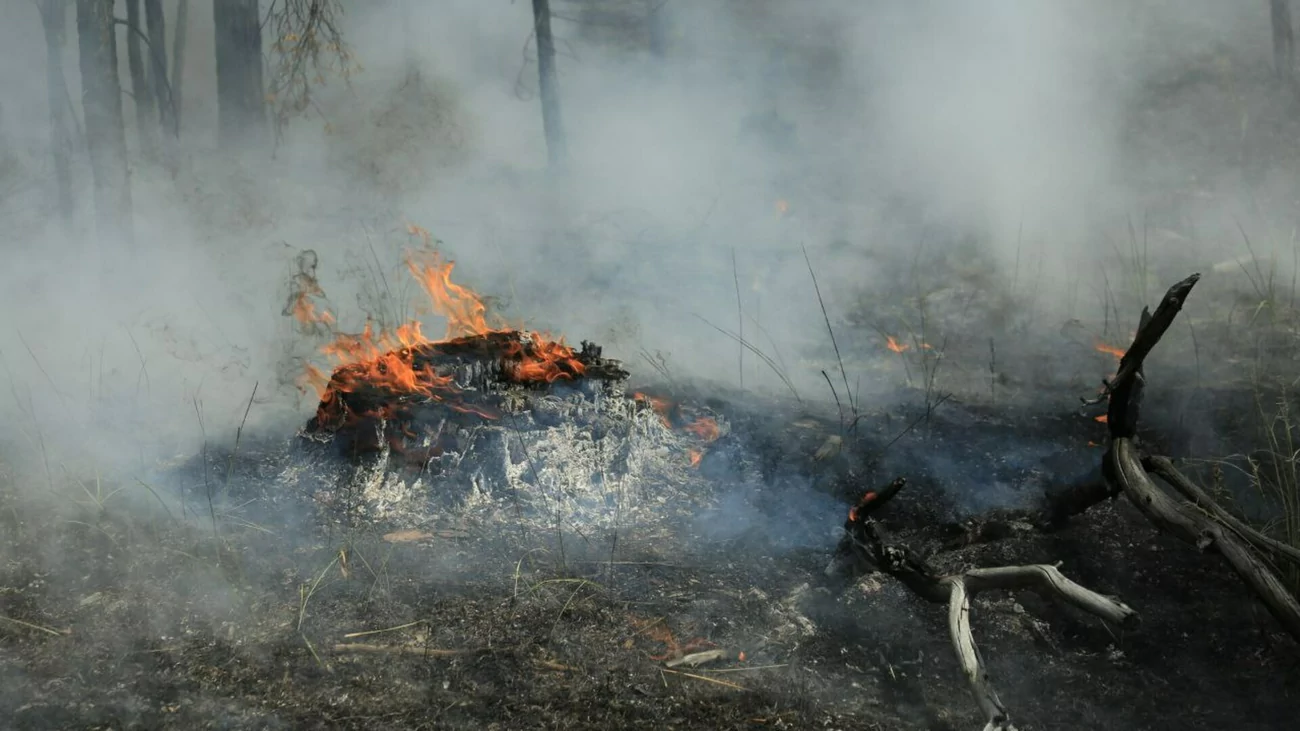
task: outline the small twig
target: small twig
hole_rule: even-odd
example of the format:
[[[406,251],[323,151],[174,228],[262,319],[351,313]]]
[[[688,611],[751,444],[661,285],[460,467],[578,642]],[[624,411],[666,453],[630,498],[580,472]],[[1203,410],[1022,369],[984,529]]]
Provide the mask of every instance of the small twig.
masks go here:
[[[352,652],[354,653],[407,655],[429,657],[448,657],[469,654],[479,651],[467,649],[452,649],[430,648],[412,645],[394,645],[390,646],[364,643],[339,643],[332,646],[332,651],[340,653]]]
[[[733,279],[735,290],[737,306],[738,326],[738,337],[743,341],[744,335],[743,323],[744,319],[742,302],[738,276],[738,271],[734,246],[731,251],[731,256],[733,272]],[[742,391],[744,390],[744,347],[738,348],[738,364],[739,386]]]
[[[668,673],[682,676],[714,684],[736,690],[743,691],[749,690],[742,686],[726,681],[718,679],[686,672],[664,668],[660,668],[660,673]]]
[[[2,615],[0,615],[0,619],[7,622],[32,630],[44,633],[53,636],[59,637],[71,634],[71,630],[59,630]]]
[[[219,536],[217,527],[216,514],[213,501],[212,488],[209,473],[209,467],[206,432],[200,403],[197,399],[197,395],[193,395],[192,399],[203,440],[201,455],[206,496],[209,509],[214,540],[218,542],[218,560],[220,560],[219,549]]]
[[[730,657],[730,653],[725,650],[709,650],[685,655],[681,657],[669,660],[664,663],[665,667],[672,668],[683,666],[694,668],[706,663],[718,661]]]
[[[837,360],[849,401],[851,411],[856,417],[857,411],[856,405],[847,379],[847,375],[839,348],[835,338],[829,317],[806,247],[801,245],[804,256],[814,287],[817,297],[833,347]]]
[[[764,363],[768,365],[789,390],[798,402],[802,403],[802,400],[793,384],[780,367],[768,356],[763,352],[737,335],[712,323],[700,315],[692,313],[698,319],[715,330],[737,342],[761,359]]]
[[[382,629],[354,632],[343,635],[344,639],[349,639],[402,630],[427,623],[426,620],[417,620],[412,622],[392,627]]]

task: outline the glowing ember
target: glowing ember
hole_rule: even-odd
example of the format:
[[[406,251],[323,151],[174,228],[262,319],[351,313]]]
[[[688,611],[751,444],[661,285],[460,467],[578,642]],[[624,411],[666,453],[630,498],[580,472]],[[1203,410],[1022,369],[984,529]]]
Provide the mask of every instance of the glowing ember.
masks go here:
[[[1125,354],[1125,349],[1098,342],[1094,346],[1096,351],[1114,356],[1117,359],[1122,359]]]
[[[869,491],[864,494],[858,504],[850,508],[849,515],[849,521],[856,522],[858,518],[858,509],[876,499],[877,493],[873,491]]]
[[[886,347],[890,350],[896,353],[903,353],[909,350],[910,346],[904,343],[899,342],[893,335],[886,335]]]
[[[697,467],[701,461],[704,453],[694,449],[687,450],[691,467]]]
[[[714,419],[707,417],[701,417],[684,428],[707,443],[714,441],[720,436],[720,430],[718,424]]]
[[[1093,418],[1096,422],[1105,424],[1108,423],[1108,414],[1101,414]]]
[[[672,408],[672,403],[666,399],[652,396],[639,392],[635,392],[633,396],[635,400],[650,404],[654,411],[659,415],[660,419],[665,426],[671,429],[672,425],[668,416]]]

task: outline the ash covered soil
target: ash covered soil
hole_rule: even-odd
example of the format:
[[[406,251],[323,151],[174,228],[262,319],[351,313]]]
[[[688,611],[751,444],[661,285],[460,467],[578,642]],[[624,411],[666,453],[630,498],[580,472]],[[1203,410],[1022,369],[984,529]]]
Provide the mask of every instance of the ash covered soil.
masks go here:
[[[983,725],[948,644],[945,607],[927,604],[883,573],[835,584],[824,574],[852,491],[885,483],[921,453],[951,453],[969,472],[1001,462],[1002,483],[1038,485],[1036,470],[1053,461],[1096,463],[1096,425],[1076,414],[1002,418],[946,405],[927,430],[914,430],[867,473],[808,487],[817,500],[786,490],[725,498],[699,521],[622,526],[617,537],[573,528],[559,537],[544,519],[450,512],[419,527],[322,521],[318,506],[299,496],[235,490],[236,485],[272,485],[280,446],[245,447],[238,456],[210,454],[206,477],[190,463],[176,469],[189,480],[188,516],[168,513],[144,487],[88,484],[80,501],[43,499],[6,481],[0,496],[0,716],[12,728],[363,728],[367,729],[680,728],[972,729]],[[1141,613],[1141,625],[1123,632],[1028,592],[980,594],[972,623],[992,680],[1020,729],[1289,729],[1300,706],[1300,651],[1220,560],[1159,534],[1123,500],[1096,506],[1062,531],[969,547],[945,558],[945,566],[1056,563],[1075,582],[1123,599]],[[935,486],[959,471],[909,476],[915,483],[884,509],[886,519],[916,523],[963,510]],[[1038,448],[1035,464],[1008,463],[996,434],[1031,433],[1060,453]],[[912,416],[902,413],[865,431],[867,441],[891,439]],[[722,656],[696,668],[676,660],[711,649]],[[974,430],[991,435],[984,446],[963,437]],[[202,495],[209,487],[220,497],[211,510]]]

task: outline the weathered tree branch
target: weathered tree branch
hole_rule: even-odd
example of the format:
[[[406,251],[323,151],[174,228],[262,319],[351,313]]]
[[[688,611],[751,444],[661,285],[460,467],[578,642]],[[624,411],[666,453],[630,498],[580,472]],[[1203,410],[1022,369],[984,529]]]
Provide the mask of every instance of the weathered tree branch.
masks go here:
[[[1153,315],[1146,312],[1132,345],[1123,357],[1116,377],[1107,384],[1108,415],[1111,443],[1103,458],[1103,473],[1115,490],[1122,491],[1147,519],[1157,527],[1204,550],[1212,548],[1221,554],[1293,637],[1300,641],[1300,604],[1268,567],[1252,551],[1250,545],[1203,506],[1199,510],[1192,502],[1177,500],[1157,487],[1146,472],[1136,441],[1137,407],[1143,385],[1142,369],[1144,360],[1167,330],[1200,275],[1194,274],[1170,288]],[[1205,504],[1212,505],[1213,501],[1201,492]]]
[[[1143,458],[1142,463],[1145,469],[1176,489],[1193,504],[1230,529],[1259,550],[1270,552],[1280,559],[1300,565],[1300,550],[1294,547],[1267,536],[1252,528],[1227,510],[1218,505],[1204,490],[1193,482],[1174,466],[1171,460],[1164,456],[1150,455]]]
[[[860,503],[845,525],[845,539],[852,550],[871,566],[896,578],[915,593],[930,602],[947,604],[949,609],[948,626],[953,647],[974,699],[987,721],[986,729],[1009,731],[1013,729],[1008,712],[990,683],[974,640],[970,625],[970,598],[978,592],[995,589],[1011,590],[1032,589],[1042,594],[1052,596],[1114,624],[1129,625],[1137,621],[1137,613],[1123,603],[1092,591],[1066,578],[1054,565],[1010,566],[972,569],[956,575],[941,575],[908,546],[889,542],[881,525],[868,516],[870,511]],[[901,478],[878,494],[902,484]]]

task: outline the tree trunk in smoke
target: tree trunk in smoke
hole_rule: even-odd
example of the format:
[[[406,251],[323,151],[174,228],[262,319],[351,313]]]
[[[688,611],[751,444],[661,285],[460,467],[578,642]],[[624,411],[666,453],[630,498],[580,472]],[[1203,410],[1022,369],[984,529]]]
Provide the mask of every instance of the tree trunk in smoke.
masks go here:
[[[131,79],[131,95],[134,103],[139,150],[142,155],[151,155],[155,149],[154,136],[156,125],[153,94],[147,79],[141,45],[142,38],[147,41],[142,20],[140,0],[126,0],[127,19],[126,28],[128,66]]]
[[[92,172],[97,230],[101,238],[125,245],[133,241],[132,205],[118,69],[113,0],[77,0],[76,7],[85,131]]]
[[[218,108],[218,140],[224,147],[252,142],[255,147],[263,141],[266,125],[262,62],[262,41],[257,0],[218,0],[214,5],[214,18]]]
[[[419,60],[417,50],[416,33],[414,20],[414,6],[415,0],[402,0],[403,14],[403,24],[404,36],[403,40],[404,70],[404,85],[418,84],[420,80]]]
[[[648,44],[651,55],[657,59],[664,59],[667,42],[667,0],[644,0],[648,6]]]
[[[1289,80],[1293,77],[1295,60],[1295,45],[1290,6],[1290,0],[1270,0],[1270,10],[1275,71],[1281,79]]]
[[[175,134],[175,123],[172,107],[172,98],[168,91],[165,20],[162,4],[162,0],[144,0],[144,6],[149,44],[149,79],[153,101],[159,112],[159,120],[165,134]]]
[[[549,0],[532,0],[538,55],[539,85],[542,109],[544,132],[548,150],[549,163],[553,169],[562,168],[567,158],[567,146],[560,113],[555,62],[555,50],[550,21]]]
[[[65,224],[71,224],[74,214],[70,158],[72,139],[68,129],[66,90],[66,80],[63,67],[62,49],[65,41],[66,21],[66,5],[64,0],[42,0],[39,6],[47,49],[47,101],[49,106],[51,150],[54,166],[58,208]]]
[[[180,122],[182,106],[182,88],[184,76],[185,57],[188,32],[188,0],[178,0],[175,30],[173,42],[172,73],[170,84],[171,110],[174,115],[173,128],[175,136],[179,138]]]

